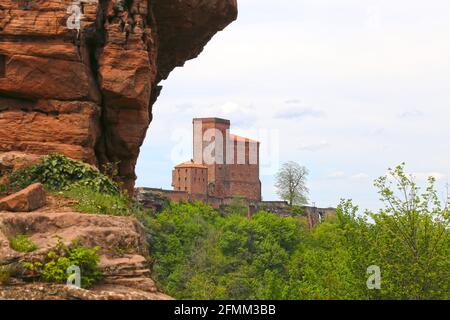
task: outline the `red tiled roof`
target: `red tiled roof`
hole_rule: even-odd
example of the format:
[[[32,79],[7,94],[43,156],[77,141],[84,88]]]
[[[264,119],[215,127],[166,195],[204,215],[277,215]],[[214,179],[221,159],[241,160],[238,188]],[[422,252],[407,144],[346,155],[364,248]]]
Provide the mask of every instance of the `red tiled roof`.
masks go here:
[[[207,169],[207,166],[203,165],[204,164],[194,163],[193,161],[190,161],[179,164],[174,168],[192,168]]]

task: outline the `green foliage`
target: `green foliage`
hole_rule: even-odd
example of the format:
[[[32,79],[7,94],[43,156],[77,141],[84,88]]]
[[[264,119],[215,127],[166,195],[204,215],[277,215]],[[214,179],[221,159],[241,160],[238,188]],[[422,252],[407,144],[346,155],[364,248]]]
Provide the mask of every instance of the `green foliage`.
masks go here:
[[[88,288],[97,282],[102,276],[98,266],[100,258],[97,253],[100,249],[99,247],[89,248],[84,247],[75,242],[68,246],[61,241],[58,241],[56,247],[46,255],[44,261],[28,261],[23,263],[24,267],[31,271],[34,275],[47,282],[64,283],[67,281],[69,275],[66,270],[71,266],[78,266],[81,271],[81,286],[84,288]]]
[[[56,154],[52,154],[43,158],[40,163],[31,167],[16,171],[11,174],[9,178],[9,187],[14,190],[23,188],[35,182],[40,182],[44,184],[47,190],[55,192],[60,195],[78,200],[75,206],[78,211],[87,213],[104,214],[120,216],[128,216],[133,214],[133,207],[134,205],[127,195],[122,193],[119,188],[111,179],[94,168],[82,162],[73,160],[61,155]],[[117,174],[117,163],[104,166],[105,171],[113,175]]]
[[[120,193],[116,194],[103,193],[95,191],[88,187],[80,186],[75,186],[61,193],[66,197],[78,200],[75,207],[78,211],[93,214],[104,214],[116,216],[129,216],[133,214],[132,207],[132,201],[127,196]]]
[[[307,213],[306,212],[303,206],[294,205],[289,208],[289,212],[294,216],[303,216]]]
[[[388,206],[376,213],[363,213],[348,200],[343,200],[337,209],[337,214],[333,219],[329,219],[310,230],[301,223],[302,217],[286,218],[260,211],[251,220],[240,214],[231,212],[222,216],[211,208],[200,203],[192,204],[172,204],[158,215],[146,217],[151,236],[151,250],[154,261],[154,277],[168,294],[180,299],[450,299],[450,253],[449,212],[447,204],[441,205],[437,198],[433,179],[422,194],[412,179],[403,173],[405,169],[401,166],[390,171],[390,176],[380,178],[376,183],[383,201]],[[367,268],[375,264],[381,268],[381,290],[370,290],[367,286]],[[394,185],[388,183],[393,179]]]
[[[8,281],[11,277],[11,272],[9,266],[0,266],[0,285],[7,283]]]
[[[390,299],[429,299],[450,298],[450,236],[449,232],[450,220],[448,201],[442,204],[434,187],[435,179],[430,177],[426,189],[422,193],[412,177],[404,173],[404,164],[389,170],[389,175],[378,179],[375,184],[386,207],[378,212],[370,215],[376,224],[375,231],[377,236],[374,240],[374,245],[378,248],[373,253],[373,259],[383,268],[383,280],[382,295]],[[402,290],[398,290],[401,286]]]
[[[262,280],[268,269],[274,278],[283,277],[287,262],[302,238],[298,221],[291,218],[283,218],[264,212],[259,212],[251,220],[240,214],[234,214],[222,217],[213,209],[200,203],[192,204],[176,204],[172,203],[169,208],[148,221],[151,234],[152,256],[156,262],[154,266],[154,275],[169,294],[182,299],[241,299],[270,297],[270,290]]]
[[[14,237],[13,237],[9,240],[11,248],[16,251],[19,252],[27,253],[35,251],[38,247],[36,244],[31,241],[27,235],[18,235]]]
[[[1,183],[0,184],[0,194],[5,193],[8,191],[8,185]]]
[[[220,211],[225,215],[238,214],[244,216],[248,215],[248,204],[246,199],[242,197],[237,197],[237,196],[232,198],[229,204],[225,205],[222,206]]]
[[[110,194],[117,194],[120,192],[118,187],[111,179],[104,175],[94,168],[82,162],[73,160],[62,155],[56,154],[52,154],[44,157],[40,163],[28,168],[18,170],[12,173],[9,178],[9,186],[14,190],[22,189],[33,183],[40,182],[44,184],[48,190],[54,191],[65,190],[75,185],[77,186],[88,187],[95,191]]]

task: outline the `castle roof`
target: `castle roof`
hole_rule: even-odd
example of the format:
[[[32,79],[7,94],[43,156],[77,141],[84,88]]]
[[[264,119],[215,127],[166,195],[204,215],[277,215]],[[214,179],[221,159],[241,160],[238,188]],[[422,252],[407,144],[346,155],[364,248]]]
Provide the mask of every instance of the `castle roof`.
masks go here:
[[[206,166],[202,164],[196,163],[191,160],[192,161],[185,162],[180,164],[174,167],[177,169],[184,168],[194,168],[203,169],[207,169],[207,166]]]
[[[213,117],[207,117],[203,118],[195,118],[194,117],[193,122],[199,121],[205,123],[219,123],[230,124],[230,120],[225,119],[221,118]]]

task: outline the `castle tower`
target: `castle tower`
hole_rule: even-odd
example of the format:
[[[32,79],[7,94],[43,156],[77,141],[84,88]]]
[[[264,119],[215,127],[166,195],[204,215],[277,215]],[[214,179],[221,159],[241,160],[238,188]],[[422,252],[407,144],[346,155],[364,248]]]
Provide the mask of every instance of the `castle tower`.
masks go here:
[[[220,197],[225,197],[229,195],[229,186],[227,182],[229,176],[227,163],[227,143],[230,138],[229,130],[231,121],[218,118],[195,118],[193,121],[193,147],[194,163],[206,165],[208,169],[208,191],[210,195]]]
[[[259,142],[251,139],[230,134],[230,121],[218,118],[197,118],[193,120],[193,145],[194,163],[205,165],[208,169],[208,191],[209,195],[223,198],[227,198],[235,196],[241,196],[253,201],[261,201],[261,184],[259,178]]]

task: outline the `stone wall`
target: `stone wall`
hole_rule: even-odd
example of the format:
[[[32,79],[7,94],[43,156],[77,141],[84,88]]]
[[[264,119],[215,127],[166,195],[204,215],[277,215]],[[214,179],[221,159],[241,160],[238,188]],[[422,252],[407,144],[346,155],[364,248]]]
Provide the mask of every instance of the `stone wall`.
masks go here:
[[[190,167],[185,166],[181,167],[177,167],[173,170],[172,175],[172,185],[175,191],[185,191],[191,194],[201,194],[206,195],[208,192],[208,172],[207,167],[203,168],[199,166]]]
[[[219,209],[224,205],[228,205],[234,201],[235,197],[221,197],[209,196],[202,194],[191,194],[187,192],[166,190],[162,189],[146,188],[137,188],[135,193],[138,201],[146,208],[150,208],[158,212],[170,201],[178,202],[183,201],[188,202],[201,201],[209,205],[214,208]],[[263,201],[257,202],[246,199],[249,217],[259,211],[266,211],[284,217],[291,217],[295,216],[292,211],[288,203],[284,201]],[[336,214],[336,208],[320,208],[308,206],[302,206],[303,210],[303,214],[299,216],[310,229],[319,223]]]

